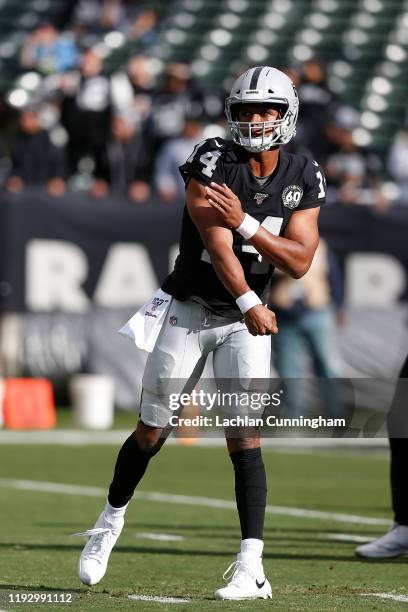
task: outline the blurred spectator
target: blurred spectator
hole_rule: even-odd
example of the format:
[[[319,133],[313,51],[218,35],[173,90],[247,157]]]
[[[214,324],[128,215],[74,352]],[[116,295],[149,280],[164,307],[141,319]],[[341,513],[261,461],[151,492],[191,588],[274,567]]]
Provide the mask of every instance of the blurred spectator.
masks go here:
[[[26,110],[21,113],[19,120],[19,130],[12,153],[12,169],[6,185],[9,191],[15,193],[21,192],[26,187],[47,185],[47,189],[50,195],[57,197],[63,195],[66,189],[64,178],[65,169],[63,149],[53,145],[47,131],[41,128],[38,112],[34,110]]]
[[[30,34],[24,43],[21,53],[20,58],[21,65],[25,68],[37,70],[44,74],[49,74],[63,72],[74,68],[77,63],[79,55],[75,42],[72,36],[68,33],[60,34],[56,28],[50,23],[42,23]]]
[[[193,103],[193,93],[191,89],[191,77],[189,68],[186,64],[178,63],[172,63],[167,66],[164,78],[164,82],[153,98],[152,112],[150,118],[150,128],[154,144],[155,152],[168,139],[181,135],[185,122],[185,117],[191,110]]]
[[[145,47],[149,46],[155,43],[157,39],[156,25],[157,23],[157,15],[155,11],[151,9],[145,8],[139,12],[131,25],[126,29],[126,33],[129,38],[138,42],[140,46]]]
[[[119,114],[133,115],[133,121],[140,123],[146,119],[151,110],[153,90],[152,87],[152,77],[149,71],[146,59],[142,56],[134,56],[129,61],[127,67],[127,71],[116,73],[112,78],[112,101],[116,112]]]
[[[74,11],[73,20],[75,23],[79,23],[92,26],[99,22],[101,11],[101,4],[100,0],[78,0],[75,7]]]
[[[274,277],[269,299],[269,304],[276,314],[279,325],[279,334],[274,337],[273,344],[275,364],[280,377],[299,380],[306,376],[303,360],[305,348],[310,357],[313,373],[316,377],[325,379],[338,377],[340,371],[336,332],[336,312],[338,321],[342,323],[343,289],[342,274],[336,258],[328,250],[326,243],[321,240],[308,273],[298,281],[280,272]],[[292,412],[297,415],[302,413],[302,407],[299,395],[300,387],[295,383],[288,390],[288,398]],[[330,390],[330,386],[321,388],[323,395]]]
[[[299,117],[296,128],[296,138],[291,140],[288,144],[284,145],[285,150],[293,154],[302,154],[312,158],[312,153],[309,148],[302,122]],[[300,69],[294,66],[285,66],[282,70],[292,81],[298,91],[301,83],[301,76]]]
[[[331,117],[336,101],[335,96],[328,86],[325,67],[320,60],[314,58],[304,62],[298,89],[300,104],[299,115],[298,144],[310,151],[311,155],[323,164],[330,148],[326,129]],[[296,71],[292,68],[291,78],[296,80]]]
[[[99,164],[110,132],[111,114],[111,94],[110,79],[103,73],[103,61],[94,50],[90,49],[85,51],[81,59],[79,71],[65,75],[63,81],[63,97],[61,121],[68,134],[68,159],[70,175],[74,175],[81,171],[81,159],[90,158],[94,166]]]
[[[397,184],[400,192],[398,198],[398,203],[408,205],[408,118],[407,116],[403,131],[398,133],[395,140],[391,146],[387,162],[387,168],[390,175]]]
[[[120,25],[125,16],[123,4],[120,0],[79,0],[73,14],[73,23],[76,24],[80,23],[88,29],[98,33],[115,29],[120,29]]]
[[[102,30],[105,31],[120,29],[122,21],[125,19],[125,12],[123,6],[122,0],[103,0],[100,3],[100,13],[99,22]]]
[[[197,144],[203,139],[203,132],[201,123],[196,119],[187,117],[185,123],[182,134],[178,137],[168,140],[163,144],[156,157],[155,165],[154,184],[160,199],[167,203],[178,201],[184,201],[185,193],[185,185],[179,170],[179,166],[183,165]]]
[[[352,131],[359,126],[359,113],[349,106],[342,106],[337,109],[333,123],[328,128],[328,133],[335,148],[334,152],[328,157],[325,168],[328,187],[328,202],[337,202],[343,204],[357,204],[372,205],[381,210],[387,209],[389,203],[382,194],[381,187],[381,178],[382,166],[380,158],[370,150],[357,145]]]
[[[113,194],[128,198],[133,203],[145,202],[150,197],[150,183],[152,162],[146,142],[140,129],[126,116],[115,116],[112,122],[112,134],[106,144],[105,150],[95,171],[95,181],[91,189],[91,195],[98,197],[105,196],[109,191]]]
[[[123,0],[79,0],[73,14],[73,25],[81,24],[94,33],[99,34],[114,30],[120,31],[126,34],[129,39],[137,40],[140,46],[146,46],[151,44],[156,41],[156,31],[157,15],[155,11],[142,5],[134,0],[130,0],[127,2]]]
[[[282,69],[282,70],[292,81],[298,91],[301,83],[301,75],[300,71],[297,67],[293,66],[287,66]]]

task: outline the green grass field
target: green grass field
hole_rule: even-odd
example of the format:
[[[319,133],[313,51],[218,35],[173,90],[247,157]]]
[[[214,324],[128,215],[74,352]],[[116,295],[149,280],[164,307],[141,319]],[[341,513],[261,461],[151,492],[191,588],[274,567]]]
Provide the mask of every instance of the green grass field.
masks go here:
[[[374,536],[384,532],[384,527],[272,514],[267,514],[265,534],[265,569],[274,589],[273,600],[252,602],[219,602],[212,599],[213,591],[222,584],[222,573],[234,558],[240,538],[235,510],[134,499],[129,508],[125,529],[112,555],[108,572],[100,585],[90,588],[80,585],[76,572],[77,560],[85,540],[71,537],[71,533],[88,529],[92,526],[104,503],[103,497],[11,489],[3,479],[1,486],[0,588],[3,592],[0,610],[54,609],[97,610],[253,610],[257,609],[288,610],[400,610],[408,604],[360,595],[377,592],[408,594],[406,559],[389,562],[364,562],[354,557],[355,541],[335,541],[333,534],[345,534]],[[376,517],[390,518],[388,483],[388,459],[384,453],[287,453],[264,450],[269,485],[268,504]],[[117,449],[112,446],[6,446],[0,447],[0,478],[75,484],[104,488],[109,482]],[[233,500],[232,470],[225,449],[168,446],[155,458],[140,490]],[[9,605],[4,598],[5,593],[13,590],[28,592],[47,590],[60,593],[75,592],[75,602],[73,606]],[[188,598],[190,603],[168,604],[128,600],[130,594]],[[136,536],[143,532],[183,536],[181,541],[154,541]]]

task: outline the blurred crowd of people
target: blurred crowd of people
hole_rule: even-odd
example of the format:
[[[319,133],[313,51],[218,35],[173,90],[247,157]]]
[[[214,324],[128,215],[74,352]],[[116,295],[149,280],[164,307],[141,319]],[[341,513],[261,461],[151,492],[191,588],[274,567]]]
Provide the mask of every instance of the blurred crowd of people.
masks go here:
[[[78,53],[75,67],[54,73],[50,88],[36,92],[29,104],[19,111],[17,120],[18,128],[12,139],[10,150],[11,165],[4,178],[6,189],[15,193],[26,187],[48,185],[48,192],[55,196],[62,195],[66,190],[85,191],[95,197],[103,197],[109,194],[121,196],[135,203],[147,202],[153,194],[166,202],[178,201],[183,195],[183,185],[178,169],[198,142],[209,135],[224,135],[225,129],[218,122],[223,113],[223,101],[220,95],[200,89],[192,79],[187,64],[169,63],[157,86],[147,60],[143,55],[136,55],[129,60],[125,70],[109,75],[104,69],[104,62],[97,48],[89,47]],[[67,54],[53,65],[66,65],[77,54],[71,50]],[[26,60],[26,48],[23,55]]]
[[[86,192],[98,199],[112,194],[132,203],[147,203],[153,198],[168,203],[183,201],[184,186],[178,169],[198,142],[209,136],[229,137],[223,111],[225,92],[209,90],[192,77],[188,64],[168,63],[159,77],[146,50],[158,40],[158,14],[141,3],[122,0],[80,0],[73,4],[64,29],[60,30],[52,23],[41,23],[23,42],[19,57],[21,72],[19,79],[30,79],[30,95],[24,103],[10,104],[7,113],[8,120],[13,106],[16,129],[0,142],[0,177],[5,189],[16,194],[29,187],[45,188],[56,198],[69,190]],[[346,105],[330,90],[324,65],[317,59],[311,59],[301,66],[285,68],[299,90],[300,108],[297,137],[288,146],[289,150],[304,153],[317,159],[326,171],[329,203],[370,205],[384,212],[395,199],[404,202],[408,198],[407,130],[400,135],[390,151],[388,163],[384,164],[380,156],[357,143],[355,134],[360,118],[356,110]],[[137,42],[138,51],[120,71],[107,71],[103,41],[111,33]],[[390,198],[384,186],[384,178],[387,174],[398,186],[399,197]]]

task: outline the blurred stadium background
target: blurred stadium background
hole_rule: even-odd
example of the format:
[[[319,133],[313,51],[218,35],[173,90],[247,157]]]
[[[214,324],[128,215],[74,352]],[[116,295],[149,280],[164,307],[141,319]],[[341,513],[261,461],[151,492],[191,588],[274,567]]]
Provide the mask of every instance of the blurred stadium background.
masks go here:
[[[333,363],[322,372],[345,376],[395,376],[406,348],[406,314],[408,255],[405,239],[408,221],[408,125],[406,96],[408,67],[408,4],[402,0],[361,0],[355,3],[333,0],[221,0],[128,1],[110,0],[27,0],[17,3],[0,0],[0,180],[2,189],[0,256],[0,362],[4,376],[43,376],[53,381],[59,403],[66,403],[66,381],[77,372],[110,374],[116,382],[116,406],[131,409],[137,404],[143,359],[115,332],[130,314],[149,297],[167,272],[176,255],[183,189],[177,169],[197,142],[208,136],[227,134],[222,103],[234,77],[248,66],[268,63],[289,72],[299,90],[301,106],[297,137],[289,149],[315,157],[326,169],[329,199],[321,216],[321,232],[329,247],[328,265],[317,272],[330,290],[326,298],[336,312],[336,333],[331,335]],[[314,374],[305,356],[304,372]]]

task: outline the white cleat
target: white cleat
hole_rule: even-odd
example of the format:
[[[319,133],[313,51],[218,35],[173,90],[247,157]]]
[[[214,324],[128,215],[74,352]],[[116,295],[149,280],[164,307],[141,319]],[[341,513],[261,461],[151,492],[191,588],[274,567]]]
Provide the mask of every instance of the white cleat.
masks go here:
[[[81,535],[90,536],[80,556],[78,570],[81,582],[88,585],[95,585],[101,580],[106,572],[110,554],[122,530],[124,523],[124,519],[122,518],[113,524],[106,520],[105,512],[103,511],[96,522],[94,528],[86,532],[75,534],[79,536]]]
[[[394,558],[408,553],[408,526],[400,525],[396,523],[385,535],[369,543],[357,547],[355,552],[359,556],[374,559],[381,559]]]
[[[270,584],[264,574],[261,558],[254,558],[243,560],[240,552],[237,556],[237,560],[228,567],[223,576],[225,580],[231,579],[227,586],[219,589],[214,594],[216,599],[229,600],[265,599],[272,598],[272,589]]]

